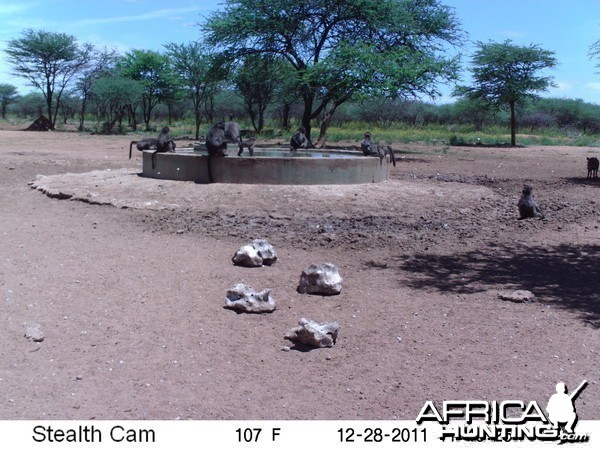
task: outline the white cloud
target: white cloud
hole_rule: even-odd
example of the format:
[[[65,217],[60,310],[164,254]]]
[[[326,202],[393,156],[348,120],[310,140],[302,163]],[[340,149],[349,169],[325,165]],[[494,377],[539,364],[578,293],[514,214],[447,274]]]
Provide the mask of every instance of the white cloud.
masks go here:
[[[153,20],[167,17],[167,18],[179,15],[194,12],[202,9],[194,6],[189,8],[164,9],[153,11],[138,15],[126,16],[118,16],[105,18],[89,19],[78,20],[73,22],[73,25],[80,26],[85,26],[101,24],[107,24],[142,21]]]
[[[600,92],[600,82],[590,82],[585,85],[585,88],[593,91],[597,91]]]
[[[521,31],[515,30],[504,30],[499,33],[499,35],[510,39],[517,39],[522,38],[526,36],[526,33]]]
[[[10,15],[22,12],[27,10],[31,8],[31,5],[21,2],[13,2],[15,3],[10,2],[0,1],[0,15]]]
[[[557,86],[553,89],[554,91],[563,92],[571,91],[574,87],[574,84],[570,82],[566,81],[556,80],[555,82]]]

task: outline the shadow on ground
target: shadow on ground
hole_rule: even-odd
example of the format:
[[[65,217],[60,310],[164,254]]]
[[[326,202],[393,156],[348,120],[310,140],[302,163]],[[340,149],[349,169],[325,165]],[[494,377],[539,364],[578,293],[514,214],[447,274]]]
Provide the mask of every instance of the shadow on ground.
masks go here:
[[[600,179],[587,179],[586,177],[580,176],[582,177],[577,177],[563,178],[564,181],[577,185],[582,185],[600,188]]]
[[[464,294],[469,294],[492,289],[523,289],[532,291],[538,299],[578,313],[584,322],[596,328],[600,328],[600,258],[600,245],[578,245],[564,244],[554,247],[550,247],[494,245],[480,250],[446,255],[417,254],[411,258],[399,257],[404,274],[409,274],[408,286],[418,289],[435,289],[439,291]]]

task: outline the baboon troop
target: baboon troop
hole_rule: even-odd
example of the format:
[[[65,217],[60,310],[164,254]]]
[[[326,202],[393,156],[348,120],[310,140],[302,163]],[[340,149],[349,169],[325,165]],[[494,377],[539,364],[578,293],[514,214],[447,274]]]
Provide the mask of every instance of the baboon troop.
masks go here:
[[[141,151],[146,150],[155,150],[158,152],[170,152],[175,151],[176,145],[169,135],[170,131],[169,126],[164,126],[161,131],[157,138],[144,138],[138,141],[131,141],[129,151],[129,160],[132,156],[132,148],[135,143],[137,150]]]
[[[372,143],[371,138],[371,132],[365,132],[363,139],[361,143],[361,150],[365,156],[372,156],[379,157],[381,161],[386,155],[390,155],[390,161],[395,168],[396,163],[395,156],[393,150],[390,146],[385,145],[381,143],[377,145]]]
[[[524,185],[521,196],[518,202],[518,207],[520,216],[519,220],[538,217],[543,220],[545,217],[541,209],[537,204],[533,198],[532,192],[533,188],[528,185]]]
[[[292,151],[296,151],[300,148],[308,148],[310,143],[306,135],[306,129],[302,126],[297,129],[295,134],[291,138],[290,143],[290,147]]]
[[[596,157],[590,157],[592,158],[587,158],[587,168],[588,172],[587,175],[587,179],[597,179],[598,177],[598,171],[600,163],[598,158]]]

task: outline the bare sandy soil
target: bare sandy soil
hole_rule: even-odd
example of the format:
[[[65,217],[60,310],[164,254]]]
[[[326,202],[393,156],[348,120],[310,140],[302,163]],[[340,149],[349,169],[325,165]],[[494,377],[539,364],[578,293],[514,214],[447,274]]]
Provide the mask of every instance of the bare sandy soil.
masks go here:
[[[476,399],[537,401],[544,406],[560,380],[572,389],[585,379],[590,383],[575,402],[580,419],[600,419],[600,259],[600,181],[586,181],[585,157],[600,153],[592,148],[534,147],[513,149],[395,146],[399,162],[387,183],[347,186],[204,185],[140,178],[141,156],[127,160],[128,137],[105,137],[73,133],[5,131],[0,131],[0,216],[1,238],[0,419],[414,419],[427,400]],[[338,321],[342,329],[335,347],[309,351],[283,350],[289,343],[283,337],[303,316],[317,321]],[[334,262],[345,281],[340,295],[329,298],[296,293],[300,272],[312,263]],[[239,314],[224,307],[226,290],[240,281],[258,290],[271,287],[279,308],[270,315]],[[256,238],[267,238],[280,257],[274,266],[251,269],[233,266],[230,259],[238,248]],[[547,219],[518,221],[516,205],[522,185],[530,182]],[[528,289],[536,295],[532,303],[516,303],[498,299],[499,290]],[[41,343],[25,338],[25,329],[36,324],[45,337]]]

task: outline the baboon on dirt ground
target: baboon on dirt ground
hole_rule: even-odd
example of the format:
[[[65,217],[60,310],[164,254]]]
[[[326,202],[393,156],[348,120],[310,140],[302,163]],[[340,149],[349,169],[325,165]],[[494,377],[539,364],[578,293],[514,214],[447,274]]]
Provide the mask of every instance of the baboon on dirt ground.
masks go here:
[[[587,179],[597,179],[598,177],[598,171],[600,163],[598,158],[596,157],[590,157],[592,158],[587,158],[587,168],[588,172],[587,175]]]
[[[538,217],[543,220],[545,217],[541,209],[537,204],[533,198],[532,192],[533,188],[529,185],[525,185],[522,190],[522,194],[518,202],[518,207],[520,216],[519,220]]]

